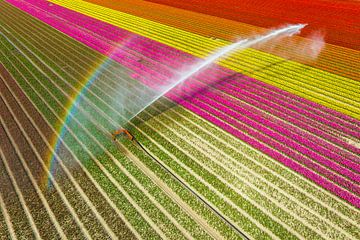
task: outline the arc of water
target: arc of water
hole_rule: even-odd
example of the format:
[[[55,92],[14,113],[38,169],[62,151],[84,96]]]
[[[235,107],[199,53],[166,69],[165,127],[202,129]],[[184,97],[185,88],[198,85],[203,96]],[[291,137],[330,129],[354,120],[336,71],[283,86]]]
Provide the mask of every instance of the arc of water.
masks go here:
[[[289,25],[283,28],[273,30],[268,33],[264,35],[256,36],[252,38],[244,39],[237,42],[224,47],[215,53],[211,55],[203,61],[193,66],[178,79],[161,91],[161,93],[152,100],[145,106],[129,118],[128,122],[130,121],[143,111],[145,109],[156,101],[174,88],[188,79],[195,74],[201,71],[211,64],[233,52],[235,50],[242,50],[250,47],[256,44],[265,42],[280,36],[291,36],[300,33],[301,29],[305,27],[308,24],[296,24],[294,25]]]

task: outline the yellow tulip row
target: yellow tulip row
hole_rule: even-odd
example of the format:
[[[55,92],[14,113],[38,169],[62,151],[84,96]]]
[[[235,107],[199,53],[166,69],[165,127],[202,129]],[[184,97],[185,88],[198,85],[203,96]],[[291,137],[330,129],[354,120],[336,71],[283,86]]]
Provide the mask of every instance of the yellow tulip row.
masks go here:
[[[288,61],[277,56],[249,48],[244,51],[238,51],[227,58],[219,61],[220,65],[249,76],[294,94],[338,111],[358,119],[360,119],[360,93],[360,83],[357,81],[292,61]],[[145,19],[132,15],[107,8],[86,2],[77,0],[73,1],[65,0],[49,0],[52,2],[91,17],[111,24],[137,34],[170,46],[200,58],[204,58],[221,47],[228,45],[230,42],[219,39],[213,39]]]

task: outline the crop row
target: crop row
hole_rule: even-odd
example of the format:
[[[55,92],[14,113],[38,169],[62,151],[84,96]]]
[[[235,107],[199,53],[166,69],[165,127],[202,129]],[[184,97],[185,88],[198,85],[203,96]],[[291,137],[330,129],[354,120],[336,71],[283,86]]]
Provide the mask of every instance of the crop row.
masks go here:
[[[106,36],[110,39],[114,40],[116,42],[121,42],[123,38],[120,36],[127,36],[129,35],[124,35],[123,30],[113,27],[110,26],[104,23],[99,23],[99,22],[94,26],[93,24],[83,25],[85,24],[83,18],[85,18],[92,23],[93,23],[93,19],[89,18],[87,18],[83,15],[77,14],[74,12],[70,12],[70,13],[67,11],[68,18],[72,19],[71,18],[72,16],[76,16],[76,18],[80,21],[82,21],[82,25],[87,27],[87,28],[92,26],[91,30],[96,32],[96,28],[100,25],[101,27],[97,32],[101,35]],[[180,59],[184,57],[178,58],[177,56],[176,61],[168,61],[167,64],[172,64],[173,62],[178,63],[176,62],[182,61],[185,65],[187,60],[191,56],[186,56],[186,54],[181,54],[185,56],[184,61]],[[175,51],[168,47],[163,49],[165,53],[166,51],[168,58],[170,57],[168,56],[174,57],[171,53]],[[56,9],[56,14],[61,14],[61,12],[65,10],[60,8],[61,9]],[[162,44],[157,44],[156,48],[158,50],[163,48]],[[163,53],[163,58],[162,62],[163,61],[169,60],[165,58]],[[100,29],[106,30],[110,30],[111,29],[113,31],[101,31]],[[49,11],[55,11],[50,8]],[[157,60],[161,62],[161,60],[162,59],[157,59]],[[135,38],[135,42],[139,38]],[[356,87],[352,87],[352,89],[356,89]],[[179,56],[177,52],[176,54],[174,55]],[[342,80],[342,85],[344,85],[344,83]],[[111,34],[112,32],[117,34]],[[96,45],[94,44],[90,44],[94,46]],[[180,66],[176,66],[174,67],[178,67]],[[333,114],[335,114],[334,111]],[[104,51],[103,49],[102,52]]]
[[[255,26],[213,17],[208,15],[199,14],[192,12],[192,13],[178,9],[169,7],[165,5],[154,4],[144,1],[122,1],[116,4],[111,1],[87,0],[89,2],[116,10],[148,19],[157,22],[175,27],[207,37],[217,38],[232,41],[240,36],[245,37],[263,31],[263,29]],[[329,45],[328,43],[316,60],[310,62],[304,54],[297,51],[288,50],[298,45],[305,46],[313,41],[311,40],[297,37],[295,42],[294,39],[287,39],[282,41],[275,50],[265,46],[264,47],[254,48],[270,53],[292,59],[299,62],[305,62],[311,66],[356,80],[359,80],[359,64],[355,61],[353,56],[354,50],[339,47],[335,45]],[[147,11],[150,7],[153,11]]]
[[[218,40],[214,41],[207,38],[201,38],[201,44],[203,45],[198,45],[193,35],[189,33],[179,30],[178,32],[172,32],[173,37],[180,37],[181,35],[183,41],[188,43],[192,43],[194,48],[200,51],[204,50],[204,46],[211,48],[217,48],[228,44],[229,43]],[[117,12],[113,11],[109,9],[101,8],[97,9],[95,6],[95,9],[100,10],[99,15],[103,17],[106,16],[101,13],[107,11],[110,13],[112,13],[118,18],[112,18],[109,15],[108,20],[114,23],[124,24],[123,22],[119,22],[117,19],[121,20],[123,15]],[[157,29],[157,33],[161,36],[167,37],[167,32],[165,27],[163,26],[160,27],[153,23],[149,21],[143,20],[147,27],[151,29]],[[136,30],[132,24],[136,20],[141,20],[129,15],[125,15],[127,18],[125,24],[129,25],[126,27],[131,27],[133,31],[137,31]],[[88,11],[86,4],[80,4],[76,7],[77,3],[73,3],[75,7],[82,11],[85,11],[87,15],[92,15],[91,11]],[[258,59],[267,59],[270,55],[265,53]],[[315,75],[318,73],[327,74],[324,72],[318,71],[310,72]],[[66,5],[66,1],[61,2],[67,6],[67,7],[71,7],[73,5]],[[137,26],[137,28],[142,31],[143,26]],[[330,75],[332,79],[339,77],[334,75]],[[347,79],[341,78],[343,82]],[[253,57],[255,52],[251,52]],[[88,5],[89,9],[91,8],[91,5]],[[323,79],[323,81],[326,82],[326,78]],[[171,30],[175,30],[175,28],[171,28]],[[214,49],[206,51],[210,52]],[[352,81],[349,78],[348,81]],[[318,80],[315,78],[314,81]],[[275,56],[270,56],[273,57]]]
[[[184,221],[186,220],[183,220],[183,224],[184,223],[190,224],[191,228],[194,228],[193,224],[191,224],[191,220],[187,219],[189,220]],[[86,154],[84,155],[85,159],[89,157],[87,156],[86,158]],[[226,227],[222,229],[228,229]],[[49,88],[51,88],[50,85]],[[79,149],[76,150],[79,151]],[[138,175],[141,176],[141,175],[142,174]],[[143,175],[142,178],[144,178]],[[165,196],[164,199],[166,199]],[[179,214],[180,216],[182,215],[180,214]],[[133,221],[135,220],[134,218]],[[229,233],[230,235],[230,230]],[[144,226],[146,226],[145,224]]]

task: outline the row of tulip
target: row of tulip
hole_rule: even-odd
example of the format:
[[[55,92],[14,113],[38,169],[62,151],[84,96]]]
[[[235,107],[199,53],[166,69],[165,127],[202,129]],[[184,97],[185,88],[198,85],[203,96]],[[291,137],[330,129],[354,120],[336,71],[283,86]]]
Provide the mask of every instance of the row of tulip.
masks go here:
[[[220,62],[220,64],[236,71],[248,71],[248,74],[260,80],[300,96],[324,105],[353,117],[359,119],[358,110],[360,105],[348,96],[347,92],[349,89],[343,88],[343,91],[329,91],[329,86],[333,85],[333,82],[337,82],[336,86],[344,86],[346,81],[358,85],[357,82],[326,72],[290,61],[283,64],[279,64],[283,59],[253,49],[237,52]],[[131,15],[118,12],[96,5],[78,1],[56,0],[51,1],[78,12],[112,24],[157,41],[162,42],[168,45],[182,50],[198,57],[204,58],[216,49],[230,43],[219,39],[215,40],[173,28]],[[298,71],[300,69],[304,76],[300,77],[292,69]],[[277,67],[271,68],[267,68],[269,65]],[[258,69],[262,69],[262,71],[255,71]],[[317,85],[313,85],[316,81]],[[292,68],[287,68],[292,65]]]
[[[151,137],[153,134],[150,134]],[[62,48],[61,50],[63,50]],[[161,145],[163,145],[162,143]],[[60,53],[59,52],[59,54],[60,54]],[[74,62],[74,64],[75,64],[75,63]]]
[[[146,67],[144,67],[144,65],[138,63],[138,61],[135,62],[135,61],[132,62],[124,60],[123,55],[122,58],[119,58],[123,60],[122,62],[123,64],[127,64],[129,66],[134,63],[138,65],[141,70],[148,75],[149,75],[149,73]],[[90,41],[94,40],[93,43],[93,47],[95,44],[95,46],[99,46],[99,42],[96,38],[95,39],[91,39],[91,36],[90,38],[91,40],[88,39],[88,41]],[[155,75],[155,78],[153,79],[159,79],[159,78],[161,79],[159,75]],[[154,72],[150,72],[151,75],[154,75]],[[356,180],[356,176],[352,179],[355,180]],[[354,190],[351,186],[350,189]],[[94,41],[98,41],[98,42],[95,42],[94,44]],[[338,179],[336,176],[335,179]],[[118,54],[117,56],[119,56]],[[158,60],[157,58],[156,60]],[[326,170],[325,171],[326,173]],[[351,172],[350,173],[351,175]]]
[[[170,179],[172,178],[165,174],[165,175],[164,179],[168,178],[167,179],[166,181],[170,182],[171,186],[173,190],[184,196],[185,194],[185,199],[187,202],[191,202],[193,204],[190,206],[196,206],[193,208],[199,208],[199,212],[200,210],[205,216],[201,215],[204,217],[212,224],[215,224],[215,227],[226,236],[229,236],[226,238],[233,238],[237,236],[235,234],[234,236],[234,231],[218,218],[205,207],[198,203],[196,203],[196,201],[192,195],[189,192],[184,194],[182,186],[178,184],[174,184],[175,181]],[[49,62],[46,63],[52,65],[52,69],[54,69],[57,71],[64,71],[59,68],[59,66],[55,67],[56,63],[54,60],[50,60],[52,58],[56,58],[53,56],[62,56],[61,52],[52,52],[53,49],[45,44],[43,43],[43,49],[38,49],[35,47],[30,48],[35,52],[36,52],[36,55],[44,55],[44,51],[47,50],[46,54],[47,56],[51,56],[53,57],[49,58]],[[186,225],[186,228],[192,229],[191,234],[197,235],[200,236],[201,232],[200,230],[195,228],[194,222],[188,219],[185,222],[183,219],[182,224]],[[88,154],[78,147],[80,145],[75,143],[75,144],[71,145],[74,147],[74,152],[78,152],[81,159],[87,159],[89,158]],[[131,218],[131,214],[133,214],[134,210],[133,208],[128,214],[126,214],[129,219],[133,225],[134,220],[135,221],[137,221],[137,215],[132,216]],[[147,233],[146,230],[148,228],[142,229],[140,228],[142,228],[149,225],[146,225],[142,226],[141,222],[139,223],[134,224],[134,226],[139,227],[141,230],[145,237]],[[83,137],[86,138],[86,134],[82,133],[82,132],[77,130],[77,129],[82,127],[78,125],[74,125],[73,130]],[[52,89],[59,91],[58,87],[54,85],[52,85],[52,81],[48,81],[47,89]],[[75,78],[70,75],[71,76],[67,78],[67,82],[73,82]],[[102,185],[105,189],[109,189],[109,188],[111,184],[108,183],[107,185]],[[94,142],[89,139],[87,141],[83,141],[84,144],[88,144],[92,142]],[[116,166],[112,166],[107,169],[113,170],[117,169]],[[101,177],[103,176],[94,176],[99,178],[102,182],[106,181]],[[144,207],[145,211],[150,211],[151,207]],[[183,214],[179,214],[175,217],[178,218],[183,217],[184,212]],[[166,199],[166,196],[162,196],[160,195],[156,197],[158,197],[162,199]],[[31,44],[33,44],[38,40],[34,38],[35,39],[32,39]],[[144,175],[139,173],[138,176],[142,176],[143,181],[145,181]],[[73,61],[75,60],[70,60],[75,56],[68,56],[69,61]],[[36,37],[36,33],[30,38],[28,38],[29,43],[31,38]],[[169,208],[172,206],[164,205],[165,208]],[[99,156],[100,161],[104,161],[104,159]],[[167,226],[164,225],[163,228],[167,230]],[[150,161],[151,163],[151,159],[147,159],[148,164]],[[50,96],[49,98],[50,104],[52,104]],[[106,125],[106,123],[102,121],[102,125]],[[122,209],[128,209],[127,207],[121,208],[121,206],[119,207]],[[107,96],[103,94],[104,98],[107,99]],[[100,135],[95,138],[99,138],[102,136]],[[65,73],[64,75],[69,75],[69,73]],[[88,128],[91,129],[91,125],[88,126]],[[117,152],[119,152],[114,149],[114,155],[116,151]],[[53,79],[52,80],[56,81],[59,79]],[[33,100],[38,104],[37,100]],[[93,115],[97,115],[99,114],[93,113]],[[96,152],[96,149],[93,149],[93,151]],[[40,93],[45,95],[47,93]],[[88,147],[88,149],[92,149],[91,147]],[[118,195],[119,201],[121,199]],[[157,212],[155,211],[152,213],[154,214]],[[157,222],[161,225],[163,223]],[[45,42],[45,39],[41,40]],[[65,70],[69,72],[69,69]],[[97,100],[92,101],[95,103],[96,101]],[[69,144],[71,144],[72,141],[71,140]],[[177,187],[175,187],[171,185],[175,185]],[[145,200],[145,197],[141,198]],[[153,216],[156,219],[158,218],[154,216]],[[93,167],[90,168],[93,170]],[[101,118],[99,115],[99,119]],[[19,37],[20,35],[16,36]],[[57,50],[60,51],[60,49]],[[111,101],[111,99],[108,100]],[[137,154],[139,154],[138,151]],[[101,173],[101,171],[98,172]],[[76,64],[75,62],[74,65]],[[98,102],[97,105],[99,104]],[[116,195],[111,195],[114,196]]]
[[[56,14],[62,14],[64,19],[71,19],[75,17],[77,19],[78,25],[85,26],[90,30],[100,35],[117,42],[117,41],[122,42],[127,37],[129,37],[128,32],[121,29],[108,24],[104,22],[98,22],[95,24],[92,19],[83,15],[66,9],[59,6],[54,5],[49,8],[48,5],[40,1],[35,1],[37,5],[41,6],[46,9],[46,11],[55,13]],[[144,56],[149,56],[153,58],[156,58],[157,61],[172,66],[170,67],[180,68],[187,63],[179,56],[179,51],[173,48],[160,44],[156,43],[156,52],[152,52],[148,55],[146,51],[140,51]],[[154,47],[153,41],[146,41],[146,38],[142,38],[138,36],[135,37],[132,37],[131,42],[135,41],[134,42],[134,46],[141,46],[141,49]],[[331,111],[332,115],[339,117],[345,117],[348,121],[352,119],[348,117],[335,111]],[[324,108],[316,103],[313,108],[322,108],[324,112],[325,110],[328,111],[331,109]],[[180,55],[185,57],[185,61],[188,61],[192,57],[184,53]],[[180,62],[184,65],[170,65],[174,62],[176,64]],[[175,56],[172,55],[175,50],[176,52]],[[315,104],[308,100],[309,104]],[[172,59],[174,60],[169,62],[169,58]],[[86,24],[87,21],[92,24]],[[156,56],[160,54],[160,58]],[[137,42],[141,39],[141,42]],[[304,74],[307,75],[306,71]]]
[[[151,236],[156,237],[150,230],[150,226],[142,221],[143,219],[135,210],[126,199],[111,187],[113,184],[103,177],[102,170],[90,161],[85,161],[90,155],[75,141],[71,135],[66,140],[80,159],[83,159],[86,163],[97,182],[99,182],[104,189],[111,189],[110,196],[115,198],[115,202],[120,209],[124,210],[124,213],[133,226],[140,231],[142,235],[147,237]],[[132,164],[127,158],[120,158],[118,150],[109,144],[110,150],[117,158],[141,183],[147,182],[147,186],[152,188],[152,192],[158,201],[162,201],[164,203],[163,207],[165,208],[188,229],[191,235],[201,238],[207,238],[206,233],[192,220],[187,216],[185,212],[180,211],[173,202],[169,202],[169,198],[157,187],[147,178],[145,178],[143,173]],[[170,222],[159,215],[159,210],[152,207],[148,201],[143,200],[148,198],[146,196],[136,197],[136,192],[137,188],[134,186],[130,186],[128,180],[122,180],[118,176],[120,171],[116,171],[117,167],[106,157],[98,156],[98,159],[119,182],[128,184],[127,191],[131,196],[135,196],[135,200],[141,207],[164,231],[168,237],[179,236],[179,232],[173,227],[169,227]],[[198,202],[191,193],[184,191],[183,187],[166,174],[157,166],[157,172],[162,171],[163,180],[166,180],[174,191],[181,195],[198,211],[221,232],[228,238],[232,238],[236,237],[234,231],[212,213],[205,207]],[[56,64],[57,59],[53,56],[62,56],[61,52],[49,52],[53,49],[47,47],[43,42],[43,49],[32,48],[30,44],[34,44],[37,39],[33,39],[26,37],[26,45],[38,55],[43,56],[46,48],[48,52],[44,54],[50,58],[45,62],[51,65]],[[72,126],[72,130],[81,136],[81,140],[83,144],[88,145],[88,149],[92,152],[96,153],[97,149],[91,144],[93,141],[84,131],[80,131],[81,126],[71,121],[69,125]],[[34,94],[47,96],[48,103],[47,106],[52,108],[53,100],[46,92],[42,92],[37,88],[41,88],[37,82],[30,83],[39,91]],[[44,81],[48,89],[52,89],[56,92],[61,92],[57,85],[54,85],[53,81],[61,81],[55,78],[50,80]],[[69,75],[66,82],[73,82],[76,78],[65,71],[64,75]],[[104,142],[108,141],[99,133],[95,138],[100,139]],[[32,99],[36,104],[41,104],[38,96]],[[96,126],[85,124],[86,128],[94,130]],[[74,56],[68,56],[66,59],[73,61]],[[149,165],[152,161],[149,158],[145,160]],[[135,154],[140,154],[138,150],[134,150]],[[56,71],[63,71],[57,66]],[[23,40],[18,34],[19,40]],[[45,112],[50,112],[47,108]],[[97,115],[94,111],[93,115]],[[126,159],[127,163],[123,163]],[[26,35],[22,34],[23,38]],[[59,110],[61,111],[61,105]]]

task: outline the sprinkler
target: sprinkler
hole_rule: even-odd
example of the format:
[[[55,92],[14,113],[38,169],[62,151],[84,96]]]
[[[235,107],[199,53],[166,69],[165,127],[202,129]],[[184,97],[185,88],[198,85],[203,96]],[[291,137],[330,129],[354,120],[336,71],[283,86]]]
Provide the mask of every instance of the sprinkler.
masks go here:
[[[136,141],[133,135],[127,130],[123,128],[121,128],[112,133],[112,137],[115,142],[117,136],[122,135],[126,135],[130,140],[131,141]]]
[[[129,131],[123,128],[119,128],[119,129],[115,131],[111,134],[112,136],[113,141],[116,141],[118,136],[126,136],[131,142],[142,150],[150,157],[154,160],[157,161],[157,159],[149,152],[146,149]]]
[[[149,156],[152,160],[158,164],[169,174],[185,188],[192,194],[208,207],[211,210],[217,215],[232,228],[236,231],[245,239],[249,239],[248,237],[229,220],[220,212],[216,209],[205,199],[195,191],[185,182],[170,170],[163,162],[159,160],[154,156],[137,140],[135,138],[129,131],[123,128],[119,128],[119,129],[113,132],[112,135],[113,140],[118,144],[120,142],[116,142],[117,138],[117,137],[122,135],[125,136],[133,143]]]

